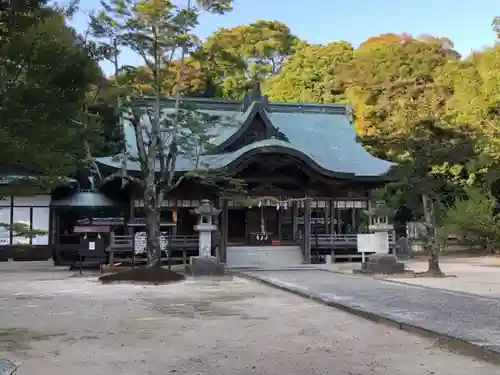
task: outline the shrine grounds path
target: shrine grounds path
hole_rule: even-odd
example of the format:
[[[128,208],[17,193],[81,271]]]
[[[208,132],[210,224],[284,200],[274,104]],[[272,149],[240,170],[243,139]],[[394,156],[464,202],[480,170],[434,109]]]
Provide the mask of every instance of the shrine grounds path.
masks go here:
[[[301,269],[292,270],[270,270],[246,271],[245,274],[268,284],[324,303],[372,320],[385,323],[404,330],[432,337],[452,348],[457,349],[464,353],[485,358],[500,364],[500,298],[421,286],[407,283],[393,282],[368,277],[337,273],[316,269]]]
[[[437,347],[434,341],[385,325],[375,323],[322,304],[242,278],[195,280],[166,286],[116,285],[99,285],[95,276],[73,277],[66,271],[53,271],[47,266],[25,266],[3,269],[0,265],[0,357],[22,362],[15,375],[99,375],[103,374],[148,375],[239,375],[305,375],[309,374],[334,375],[491,375],[500,373],[500,367]],[[462,306],[470,310],[474,306]],[[346,281],[342,286],[348,288]]]

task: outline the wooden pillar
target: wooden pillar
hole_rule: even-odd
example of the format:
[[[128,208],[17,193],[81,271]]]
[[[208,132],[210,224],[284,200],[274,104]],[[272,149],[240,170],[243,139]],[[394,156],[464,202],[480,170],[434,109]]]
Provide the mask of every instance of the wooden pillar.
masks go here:
[[[129,206],[128,222],[131,222],[135,217],[135,197],[132,195],[131,194]],[[133,228],[129,226],[128,225],[127,231],[129,235],[133,235]],[[125,225],[127,224],[126,222]]]
[[[12,245],[13,245],[13,232],[12,227],[14,223],[14,208],[15,210],[14,201],[14,196],[10,196],[10,210],[9,227],[10,225],[9,232],[9,244]]]
[[[48,240],[49,245],[53,245],[58,243],[56,241],[57,235],[57,225],[55,209],[52,205],[49,209],[49,219],[50,217],[49,226],[49,236]]]
[[[171,210],[172,216],[175,209],[176,215],[175,227],[174,225],[172,228],[172,236],[173,236],[177,235],[179,218],[180,216],[180,211],[178,206],[174,206],[176,207],[172,207]]]
[[[281,206],[280,209],[276,211],[277,219],[277,232],[278,240],[282,241],[282,230],[283,216],[283,212]]]
[[[353,230],[354,233],[357,233],[356,216],[356,209],[354,206],[351,210],[351,226]]]
[[[110,251],[109,253],[108,264],[109,266],[113,266],[114,264],[114,251]],[[109,245],[113,246],[115,243],[115,234],[112,230],[110,233],[109,241]]]
[[[245,229],[244,241],[245,243],[248,241],[249,237],[249,228],[248,223],[249,219],[250,209],[247,207],[243,207],[243,208],[245,211],[245,223],[244,221]]]
[[[327,234],[329,233],[329,227],[330,229],[329,222],[329,207],[330,209],[329,201],[324,200],[324,233]]]
[[[370,198],[367,203],[367,207],[369,212],[371,212],[372,206]],[[373,216],[369,215],[371,216],[369,216],[368,227],[372,225],[373,225]]]
[[[298,234],[299,214],[299,206],[297,201],[293,201],[292,204],[292,233],[293,241],[295,242],[297,241],[299,236]]]
[[[310,264],[311,260],[311,200],[305,200],[304,203],[304,246],[303,250],[304,256],[304,264]]]
[[[228,199],[221,199],[222,207],[221,215],[220,220],[220,231],[221,235],[220,244],[220,262],[225,263],[227,262],[227,256],[228,234]]]
[[[30,232],[34,231],[33,230],[33,206],[31,206],[30,209]],[[30,245],[33,245],[33,237],[30,233],[29,239],[30,241]],[[50,221],[49,222],[50,224]]]
[[[336,233],[335,228],[335,202],[332,198],[329,203],[330,207],[330,234],[332,234],[332,235]]]
[[[343,221],[342,214],[342,210],[340,208],[336,208],[336,212],[337,226],[337,234],[344,234],[342,233],[341,232],[341,226],[342,226],[341,222]]]

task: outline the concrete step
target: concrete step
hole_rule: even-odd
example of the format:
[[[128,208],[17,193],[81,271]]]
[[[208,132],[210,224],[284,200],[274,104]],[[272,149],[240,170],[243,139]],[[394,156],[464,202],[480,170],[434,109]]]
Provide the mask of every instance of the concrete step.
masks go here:
[[[299,265],[303,263],[303,259],[302,252],[299,246],[235,246],[227,248],[227,266],[288,266]]]

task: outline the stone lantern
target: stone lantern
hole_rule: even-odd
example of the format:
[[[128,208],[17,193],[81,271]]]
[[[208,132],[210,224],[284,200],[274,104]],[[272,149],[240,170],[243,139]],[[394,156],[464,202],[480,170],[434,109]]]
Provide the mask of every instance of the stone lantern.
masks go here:
[[[212,232],[217,231],[217,226],[213,224],[213,217],[218,215],[222,211],[214,207],[209,200],[205,199],[201,201],[199,206],[191,211],[191,213],[198,216],[198,224],[193,227],[199,234],[199,255],[191,258],[190,271],[193,276],[218,275],[224,273],[224,265],[220,263],[216,257],[211,256],[211,246]]]
[[[369,224],[368,228],[371,233],[376,233],[383,232],[390,233],[394,228],[394,226],[390,224],[388,219],[392,212],[387,205],[383,202],[377,202],[376,206],[364,211],[364,212],[369,218]]]
[[[368,227],[370,234],[358,234],[358,251],[362,253],[362,262],[361,269],[353,270],[355,273],[370,274],[389,274],[404,273],[404,263],[398,262],[395,253],[395,248],[393,245],[393,255],[390,254],[390,248],[389,233],[391,232],[394,239],[394,227],[389,222],[388,218],[392,215],[393,211],[383,202],[377,202],[375,206],[363,212],[369,217],[369,225]],[[368,261],[365,260],[365,253],[370,253]],[[361,241],[362,236],[365,240]]]
[[[361,240],[360,242],[358,238],[358,251],[363,253],[370,252],[388,254],[390,253],[391,245],[391,240],[394,239],[394,227],[390,224],[388,218],[392,215],[392,210],[382,201],[376,202],[375,207],[371,207],[363,212],[369,217],[369,226],[368,224],[369,235],[362,235],[370,239],[370,245],[366,244],[360,247]],[[361,260],[364,262],[364,255]],[[390,236],[392,233],[392,239]]]
[[[209,200],[205,199],[201,201],[199,206],[191,211],[191,213],[198,216],[198,224],[193,227],[199,234],[199,256],[211,256],[211,242],[212,232],[217,231],[217,226],[213,224],[213,217],[219,215],[222,210],[214,208]]]

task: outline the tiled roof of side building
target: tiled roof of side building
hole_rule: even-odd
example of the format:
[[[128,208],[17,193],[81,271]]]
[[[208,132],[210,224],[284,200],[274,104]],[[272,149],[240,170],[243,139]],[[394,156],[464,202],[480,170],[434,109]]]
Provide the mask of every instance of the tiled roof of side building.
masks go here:
[[[349,178],[358,177],[378,177],[386,174],[393,163],[373,157],[357,142],[354,128],[349,115],[349,106],[334,104],[328,105],[297,103],[254,103],[246,109],[238,101],[219,101],[207,99],[184,99],[185,103],[191,104],[200,112],[221,119],[208,130],[208,134],[213,134],[212,145],[219,145],[229,142],[242,126],[256,113],[254,105],[258,105],[259,113],[284,135],[287,140],[267,139],[252,143],[233,152],[202,155],[201,164],[214,169],[228,166],[249,153],[268,152],[280,152],[290,154],[300,158],[326,175]],[[129,122],[124,121],[124,132],[129,154],[136,154],[137,150],[134,130]],[[191,160],[179,158],[176,168],[179,172],[191,170],[196,167]],[[120,168],[122,163],[111,157],[96,159],[101,163],[111,167]],[[174,112],[174,100],[165,100],[162,106],[164,115]],[[129,161],[127,167],[131,171],[140,169],[138,163]],[[139,100],[132,105],[139,107],[150,105],[146,100]]]

